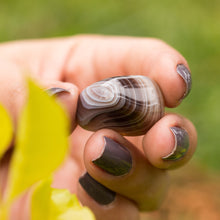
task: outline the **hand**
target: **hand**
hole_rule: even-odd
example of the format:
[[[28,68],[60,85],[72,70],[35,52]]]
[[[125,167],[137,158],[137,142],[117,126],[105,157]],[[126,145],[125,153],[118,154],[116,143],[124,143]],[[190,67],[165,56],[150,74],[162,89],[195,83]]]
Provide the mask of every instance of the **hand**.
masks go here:
[[[195,151],[197,139],[196,131],[192,123],[184,117],[174,114],[167,114],[152,127],[144,136],[134,137],[123,137],[114,131],[106,129],[93,133],[84,130],[76,125],[75,117],[78,95],[81,90],[92,83],[108,77],[119,75],[143,74],[155,80],[161,88],[167,107],[174,107],[180,104],[184,96],[189,92],[191,84],[187,62],[179,53],[163,42],[155,39],[120,37],[86,36],[77,36],[68,38],[26,41],[7,43],[0,46],[0,74],[1,81],[0,100],[11,114],[15,125],[21,108],[25,99],[25,95],[22,77],[22,72],[27,71],[46,89],[61,88],[66,91],[56,93],[57,98],[63,105],[72,119],[73,129],[70,140],[71,153],[62,166],[55,175],[53,186],[59,188],[66,188],[75,193],[83,204],[90,207],[95,214],[97,219],[103,219],[134,220],[138,219],[139,211],[145,211],[157,209],[165,197],[169,183],[167,170],[181,166],[189,161]],[[29,219],[28,198],[22,198],[13,205],[12,218],[16,215],[16,219]],[[0,167],[0,176],[7,177],[7,162]],[[113,169],[113,163],[118,163],[118,170]],[[186,153],[177,153],[181,149],[186,150]],[[116,153],[110,151],[115,147]],[[5,183],[1,183],[3,191]]]

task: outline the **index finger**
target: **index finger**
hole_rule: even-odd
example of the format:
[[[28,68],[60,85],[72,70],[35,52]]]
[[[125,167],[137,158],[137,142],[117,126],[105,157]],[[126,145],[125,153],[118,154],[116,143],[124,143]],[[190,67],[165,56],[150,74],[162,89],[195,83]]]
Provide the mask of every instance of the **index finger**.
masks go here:
[[[145,75],[155,80],[159,85],[164,96],[166,107],[176,107],[189,92],[191,87],[191,76],[187,62],[181,54],[165,43],[156,39],[146,38],[124,37],[98,36],[85,35],[58,39],[26,41],[2,45],[1,50],[6,58],[15,60],[19,58],[19,65],[23,65],[30,68],[30,72],[33,72],[35,76],[41,80],[50,79],[74,83],[81,90],[96,81],[106,78],[119,75]]]
[[[65,69],[65,78],[67,81],[75,83],[81,89],[96,81],[106,78],[119,75],[145,75],[156,81],[159,85],[164,96],[166,107],[176,107],[189,92],[191,88],[191,76],[187,62],[181,54],[165,43],[156,39],[142,38],[122,37],[84,36],[76,37],[77,45],[74,51],[70,56]]]

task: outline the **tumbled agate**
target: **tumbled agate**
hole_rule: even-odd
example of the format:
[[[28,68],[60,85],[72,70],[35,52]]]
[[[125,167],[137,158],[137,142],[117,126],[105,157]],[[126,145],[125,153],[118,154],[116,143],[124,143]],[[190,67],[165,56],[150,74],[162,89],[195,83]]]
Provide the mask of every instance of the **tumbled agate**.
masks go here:
[[[161,92],[157,84],[149,78],[141,75],[134,75],[132,76],[121,76],[109,78],[95,83],[89,86],[82,91],[79,97],[77,112],[77,120],[79,125],[87,130],[96,131],[103,128],[113,129],[123,135],[133,136],[145,134],[164,114],[164,104]]]

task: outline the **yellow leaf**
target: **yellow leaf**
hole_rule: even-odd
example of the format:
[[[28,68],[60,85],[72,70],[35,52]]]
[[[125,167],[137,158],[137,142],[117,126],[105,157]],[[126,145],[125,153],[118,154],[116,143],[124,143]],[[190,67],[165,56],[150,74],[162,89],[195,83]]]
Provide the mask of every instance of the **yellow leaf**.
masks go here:
[[[63,109],[57,104],[54,98],[49,96],[32,81],[28,80],[29,96],[28,101],[20,118],[18,125],[16,144],[15,151],[13,155],[9,177],[9,182],[7,191],[8,198],[6,200],[11,201],[30,186],[39,180],[47,178],[63,161],[67,152],[68,146],[68,121]]]
[[[50,220],[95,220],[95,218],[93,214],[90,210],[89,208],[81,206],[77,199],[77,197],[73,194],[71,194],[68,190],[62,189],[53,189],[52,192],[52,202]]]
[[[49,219],[50,211],[51,198],[51,194],[52,188],[50,187],[52,182],[52,179],[50,178],[41,181],[35,186],[34,186],[31,199],[31,220],[45,220]]]
[[[83,209],[70,208],[63,213],[59,216],[58,216],[56,220],[95,220],[95,218],[93,214],[90,210],[89,208],[85,207],[81,208]]]
[[[13,131],[12,127],[12,123],[10,118],[8,114],[4,108],[0,105],[0,120],[1,124],[0,129],[0,159],[9,146],[10,142],[12,138]]]
[[[8,220],[9,218],[8,209],[9,211],[9,206],[6,204],[1,204],[0,209],[0,219],[3,220]]]
[[[75,195],[70,194],[70,192],[68,190],[64,189],[53,189],[51,197],[52,201],[53,204],[55,208],[54,210],[59,214],[66,210],[69,207],[79,207],[80,205]]]

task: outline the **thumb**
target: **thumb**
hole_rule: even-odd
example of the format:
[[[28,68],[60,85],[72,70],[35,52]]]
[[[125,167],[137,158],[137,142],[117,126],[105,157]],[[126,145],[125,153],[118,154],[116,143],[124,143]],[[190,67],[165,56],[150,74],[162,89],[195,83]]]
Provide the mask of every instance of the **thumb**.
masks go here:
[[[46,91],[49,95],[54,96],[64,109],[67,113],[68,117],[69,115],[71,126],[71,130],[73,130],[74,129],[76,125],[76,121],[75,118],[77,106],[78,97],[79,91],[78,93],[78,88],[73,84],[65,82],[61,82],[57,81],[58,82],[49,83],[43,86],[46,88]]]

